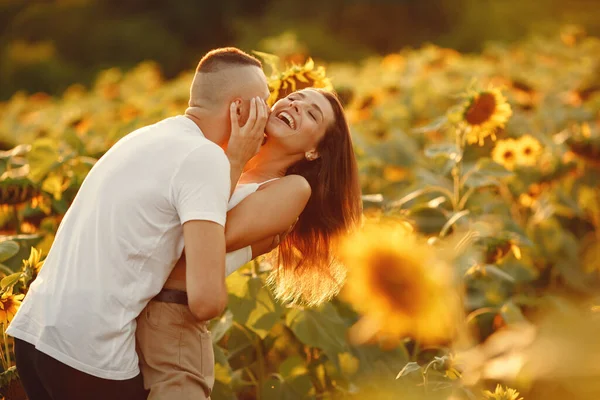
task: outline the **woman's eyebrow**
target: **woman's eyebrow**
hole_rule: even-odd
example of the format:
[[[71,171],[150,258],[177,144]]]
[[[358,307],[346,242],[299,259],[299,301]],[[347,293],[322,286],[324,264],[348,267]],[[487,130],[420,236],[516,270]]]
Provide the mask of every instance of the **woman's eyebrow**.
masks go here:
[[[321,119],[324,120],[324,115],[320,107],[317,105],[313,103],[312,105],[311,103],[312,108],[316,109],[320,114],[321,115]],[[305,94],[301,92],[294,93],[300,97],[300,98],[305,99],[306,97],[306,95]]]

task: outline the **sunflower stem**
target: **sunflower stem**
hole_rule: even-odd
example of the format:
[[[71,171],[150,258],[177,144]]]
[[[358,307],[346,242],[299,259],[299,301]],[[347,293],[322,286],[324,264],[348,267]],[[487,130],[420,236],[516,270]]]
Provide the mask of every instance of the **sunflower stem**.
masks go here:
[[[253,279],[254,278],[258,277],[259,273],[259,264],[258,260],[254,259],[252,262],[251,267],[251,271]]]
[[[459,210],[463,210],[466,204],[466,203],[471,196],[475,191],[475,189],[476,188],[472,187],[467,190],[467,192],[462,197],[458,204],[458,208]]]
[[[6,334],[6,331],[4,323],[2,327],[2,328],[4,344],[5,348],[5,358],[6,356],[5,370],[9,368],[11,363],[11,359],[9,351],[8,342],[8,338]]]
[[[452,197],[453,210],[456,212],[461,211],[459,204],[460,203],[461,181],[460,177],[461,177],[463,157],[464,153],[464,142],[463,138],[464,134],[462,129],[457,129],[456,134],[455,141],[456,139],[456,145],[459,150],[459,154],[457,158],[455,166],[452,168],[453,186],[453,199]]]
[[[5,372],[8,368],[8,362],[5,355],[5,351],[2,348],[2,346],[0,346],[0,360],[2,364],[3,369]],[[3,324],[1,328],[2,329],[4,333],[4,331],[5,329]]]

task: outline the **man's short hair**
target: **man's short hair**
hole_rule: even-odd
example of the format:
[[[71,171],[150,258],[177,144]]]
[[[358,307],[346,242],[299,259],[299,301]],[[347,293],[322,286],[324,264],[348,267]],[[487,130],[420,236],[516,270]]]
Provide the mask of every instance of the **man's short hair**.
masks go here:
[[[247,65],[262,68],[262,65],[260,61],[254,57],[234,47],[226,47],[212,50],[205,55],[200,61],[195,72],[204,72],[202,73],[216,72],[225,67],[234,66],[242,66]]]

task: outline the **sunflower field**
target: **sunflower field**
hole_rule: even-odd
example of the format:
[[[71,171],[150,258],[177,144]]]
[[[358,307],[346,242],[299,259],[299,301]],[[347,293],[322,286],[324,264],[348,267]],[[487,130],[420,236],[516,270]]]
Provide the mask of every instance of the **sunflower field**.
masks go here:
[[[527,38],[513,45],[490,44],[479,54],[465,54],[431,45],[405,50],[357,63],[321,65],[308,58],[291,66],[275,54],[256,53],[264,62],[272,93],[270,102],[297,89],[311,86],[335,89],[344,104],[359,162],[364,206],[364,227],[342,241],[339,254],[347,269],[346,282],[338,297],[316,308],[278,303],[265,283],[271,269],[267,259],[256,260],[228,278],[229,302],[226,312],[211,325],[216,364],[215,400],[244,399],[398,399],[593,400],[600,398],[600,120],[600,40],[570,25],[553,36]],[[17,93],[0,106],[0,288],[0,322],[5,329],[42,265],[60,222],[91,166],[120,138],[139,127],[182,113],[186,109],[193,70],[165,82],[156,63],[146,62],[127,72],[111,68],[100,73],[90,89],[74,83],[62,96]],[[0,336],[0,392],[7,399],[25,398],[14,365],[11,337]]]

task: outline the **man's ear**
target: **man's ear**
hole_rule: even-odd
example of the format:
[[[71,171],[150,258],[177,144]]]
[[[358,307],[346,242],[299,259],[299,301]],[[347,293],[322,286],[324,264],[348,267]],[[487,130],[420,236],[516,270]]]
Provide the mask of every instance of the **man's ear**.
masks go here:
[[[238,118],[241,117],[243,109],[243,103],[241,98],[235,98],[234,101],[236,105],[236,112],[238,116]]]

